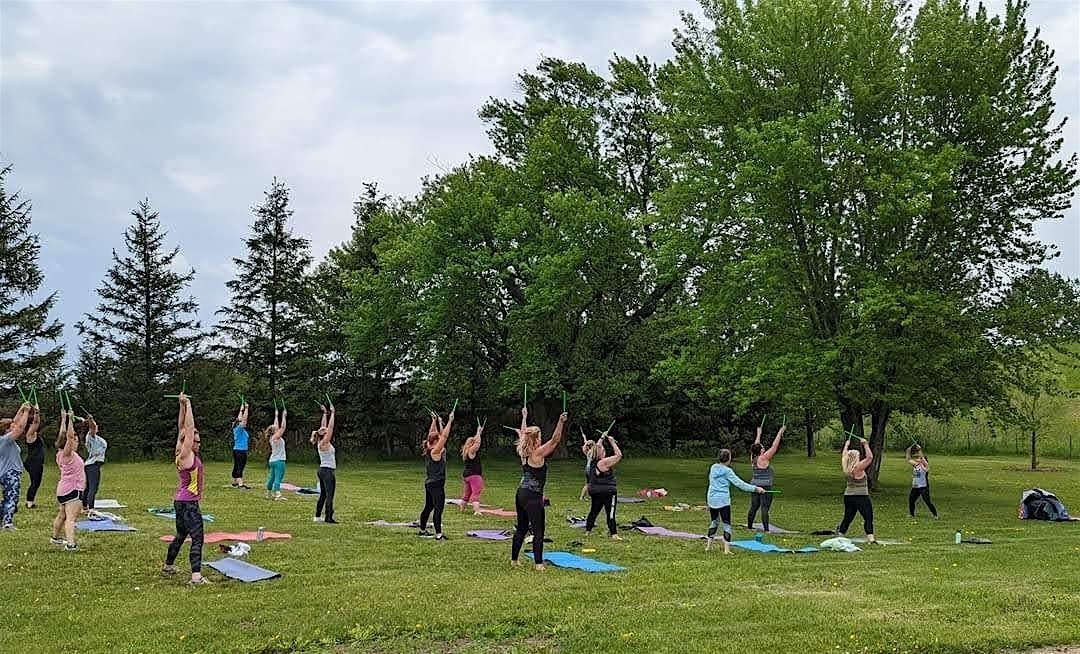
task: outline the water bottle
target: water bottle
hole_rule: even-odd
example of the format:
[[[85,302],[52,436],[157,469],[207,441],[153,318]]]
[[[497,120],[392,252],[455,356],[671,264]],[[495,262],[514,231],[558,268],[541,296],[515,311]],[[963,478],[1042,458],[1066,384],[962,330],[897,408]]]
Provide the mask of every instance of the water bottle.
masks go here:
[[[264,527],[260,526],[257,531],[256,536],[256,542],[262,542],[264,539]]]
[[[959,545],[962,541],[962,534],[960,530],[955,531],[955,544]]]

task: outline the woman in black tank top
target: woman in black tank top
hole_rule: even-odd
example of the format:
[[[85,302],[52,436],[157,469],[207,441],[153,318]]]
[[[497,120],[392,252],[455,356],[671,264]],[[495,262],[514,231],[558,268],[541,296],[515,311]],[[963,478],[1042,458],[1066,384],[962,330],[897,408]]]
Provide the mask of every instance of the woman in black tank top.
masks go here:
[[[592,505],[586,521],[586,535],[590,535],[601,509],[605,514],[610,537],[615,540],[622,540],[617,531],[616,515],[617,497],[617,489],[614,466],[621,461],[622,453],[616,441],[606,433],[603,433],[587,454],[590,462],[588,473],[589,477],[588,490]],[[603,444],[605,438],[610,442],[613,454],[608,457]]]
[[[472,503],[474,515],[480,515],[480,499],[484,486],[484,482],[482,474],[482,467],[479,455],[483,429],[478,420],[477,432],[465,441],[460,452],[464,463],[463,476],[464,489],[460,509],[463,512],[468,504]]]
[[[40,409],[36,404],[30,416],[30,422],[27,428],[25,439],[27,444],[27,455],[24,465],[30,477],[30,482],[26,497],[26,509],[32,509],[36,506],[35,501],[37,492],[42,482],[45,456],[44,441],[37,434],[40,421]]]
[[[420,515],[418,536],[428,538],[433,536],[437,540],[446,540],[442,528],[442,515],[445,503],[445,489],[446,473],[445,446],[451,430],[455,414],[451,412],[445,425],[441,426],[441,418],[432,412],[432,419],[427,438],[423,446],[423,456],[426,462],[425,495],[425,505]],[[427,521],[433,512],[434,534],[427,531]]]
[[[523,406],[521,427],[518,431],[517,451],[522,463],[522,476],[515,502],[517,521],[512,543],[511,566],[519,566],[518,557],[527,532],[531,529],[533,536],[533,558],[536,569],[541,571],[545,569],[543,561],[543,545],[545,526],[544,491],[547,473],[547,460],[555,451],[562,439],[568,419],[568,413],[562,413],[550,440],[543,443],[540,428],[527,425],[527,409]]]

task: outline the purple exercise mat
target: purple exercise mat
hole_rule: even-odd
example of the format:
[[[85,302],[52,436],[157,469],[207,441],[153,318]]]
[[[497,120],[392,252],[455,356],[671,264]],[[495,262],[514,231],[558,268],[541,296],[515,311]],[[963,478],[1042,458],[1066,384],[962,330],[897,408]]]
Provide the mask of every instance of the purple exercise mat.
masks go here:
[[[798,534],[798,531],[789,530],[779,527],[774,524],[770,524],[768,533],[779,534]],[[762,531],[764,526],[759,522],[753,524],[753,530]],[[745,524],[741,526],[745,528]]]
[[[467,535],[473,537],[481,539],[499,541],[508,540],[512,537],[508,535],[502,530],[476,530],[467,532]]]
[[[675,531],[662,527],[657,527],[636,527],[635,529],[640,532],[649,535],[670,537],[696,540],[705,538],[703,535],[680,531]]]

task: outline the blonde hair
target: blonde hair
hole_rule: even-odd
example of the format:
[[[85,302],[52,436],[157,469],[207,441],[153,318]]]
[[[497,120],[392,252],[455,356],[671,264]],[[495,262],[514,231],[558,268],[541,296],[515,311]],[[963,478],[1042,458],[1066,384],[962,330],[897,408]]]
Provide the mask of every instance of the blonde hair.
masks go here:
[[[849,450],[842,456],[842,470],[845,475],[850,475],[854,466],[860,462],[860,453],[856,450]]]
[[[467,451],[476,441],[477,437],[475,435],[470,437],[466,438],[461,448],[461,456],[463,460],[466,460],[467,455]]]
[[[527,461],[529,455],[540,445],[541,437],[541,431],[539,427],[533,426],[529,426],[523,430],[519,430],[519,438],[516,446],[516,450],[523,464]]]

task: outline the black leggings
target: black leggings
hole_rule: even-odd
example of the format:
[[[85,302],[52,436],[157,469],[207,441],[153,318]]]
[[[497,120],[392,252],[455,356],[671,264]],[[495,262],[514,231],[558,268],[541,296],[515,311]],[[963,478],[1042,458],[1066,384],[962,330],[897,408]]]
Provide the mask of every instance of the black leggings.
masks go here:
[[[248,453],[246,450],[233,450],[233,458],[232,479],[241,479],[247,463]]]
[[[87,509],[94,509],[96,497],[100,484],[102,463],[96,463],[86,464],[84,468],[87,486],[83,501],[83,507]]]
[[[320,493],[316,508],[315,516],[318,517],[323,514],[324,507],[325,505],[325,517],[328,521],[333,520],[334,515],[333,502],[336,489],[336,484],[335,469],[326,467],[320,467],[317,473],[317,477],[319,481]]]
[[[442,533],[442,518],[445,502],[445,481],[439,482],[425,483],[425,505],[420,516],[420,530],[426,530],[428,519],[433,511],[434,515],[433,521],[435,532],[437,535]]]
[[[769,533],[769,514],[773,498],[772,493],[752,493],[750,507],[747,519],[747,529],[753,529],[754,519],[760,507],[763,532]],[[766,490],[771,489],[771,486],[762,486]]]
[[[844,495],[844,517],[837,530],[840,535],[844,535],[857,513],[862,516],[864,523],[864,530],[867,535],[874,534],[873,515],[873,511],[871,499],[868,495]]]
[[[168,545],[166,564],[173,565],[185,540],[190,536],[191,542],[189,557],[192,573],[201,572],[202,550],[204,538],[203,523],[200,507],[197,501],[177,501],[173,504],[176,517],[175,521],[176,533],[173,541]]]
[[[915,518],[915,508],[917,499],[920,497],[924,500],[930,511],[935,517],[938,515],[935,507],[930,498],[929,485],[921,488],[912,488],[909,494],[908,503],[910,516]]]
[[[586,533],[591,532],[595,525],[597,517],[602,509],[605,513],[609,533],[614,536],[617,532],[616,516],[617,496],[616,491],[603,491],[594,493],[590,490],[591,504],[591,508],[586,521]]]
[[[519,488],[516,495],[515,504],[517,519],[515,531],[512,541],[512,561],[517,561],[526,535],[531,530],[533,537],[533,547],[534,563],[539,564],[543,563],[543,544],[545,533],[545,512],[543,495],[527,489]]]
[[[35,502],[36,495],[42,481],[44,464],[44,460],[26,459],[25,466],[30,478],[30,482],[26,496],[26,501],[31,503]]]
[[[732,538],[731,517],[731,506],[726,506],[717,508],[709,507],[711,521],[708,533],[709,538],[714,538],[719,526],[718,519],[723,522],[723,539],[730,542]]]

